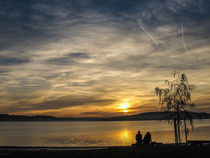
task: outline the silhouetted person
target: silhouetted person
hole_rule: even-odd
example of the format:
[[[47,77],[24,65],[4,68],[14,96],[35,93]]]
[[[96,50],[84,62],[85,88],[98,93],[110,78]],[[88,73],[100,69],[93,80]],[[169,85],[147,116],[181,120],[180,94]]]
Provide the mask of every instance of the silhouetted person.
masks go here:
[[[152,141],[150,132],[147,132],[144,137],[143,142],[143,144],[150,144]]]
[[[139,130],[137,135],[136,133],[136,144],[142,144],[142,136]]]

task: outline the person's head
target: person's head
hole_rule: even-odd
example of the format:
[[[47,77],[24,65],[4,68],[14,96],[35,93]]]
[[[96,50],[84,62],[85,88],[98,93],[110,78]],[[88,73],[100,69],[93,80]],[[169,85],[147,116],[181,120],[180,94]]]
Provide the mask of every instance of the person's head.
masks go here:
[[[138,134],[140,134],[140,131],[138,131]]]

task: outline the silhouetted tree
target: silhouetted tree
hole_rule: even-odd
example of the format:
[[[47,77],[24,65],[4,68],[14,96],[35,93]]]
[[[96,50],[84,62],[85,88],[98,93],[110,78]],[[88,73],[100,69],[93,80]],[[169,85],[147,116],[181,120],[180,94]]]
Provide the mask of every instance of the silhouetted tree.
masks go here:
[[[155,90],[157,96],[158,94],[159,98],[159,102],[162,106],[161,110],[162,110],[167,113],[168,119],[168,120],[173,122],[174,125],[175,143],[181,143],[181,139],[180,130],[182,123],[184,126],[185,139],[187,143],[188,129],[188,128],[189,123],[193,129],[193,120],[189,112],[189,110],[193,108],[195,106],[191,101],[191,94],[192,86],[189,85],[188,80],[185,74],[181,74],[178,72],[174,72],[174,76],[173,80],[166,80],[167,88],[163,89],[156,87]]]

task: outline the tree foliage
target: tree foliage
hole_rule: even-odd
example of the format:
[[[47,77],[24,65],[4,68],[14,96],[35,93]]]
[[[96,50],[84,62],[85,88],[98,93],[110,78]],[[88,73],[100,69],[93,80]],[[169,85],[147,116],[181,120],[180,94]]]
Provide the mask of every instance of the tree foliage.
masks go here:
[[[183,123],[185,128],[185,135],[187,140],[187,137],[186,135],[188,131],[187,122],[188,121],[189,121],[192,128],[193,126],[193,120],[188,111],[194,107],[195,106],[191,101],[191,93],[193,86],[191,86],[188,82],[188,80],[185,74],[182,74],[178,72],[174,72],[173,79],[174,80],[166,80],[165,83],[167,84],[167,88],[163,88],[163,89],[156,87],[155,90],[157,96],[158,94],[159,98],[159,102],[161,106],[161,110],[162,110],[168,114],[168,120],[169,120],[173,121],[174,125],[175,139],[176,144],[181,142],[180,133],[180,128]]]

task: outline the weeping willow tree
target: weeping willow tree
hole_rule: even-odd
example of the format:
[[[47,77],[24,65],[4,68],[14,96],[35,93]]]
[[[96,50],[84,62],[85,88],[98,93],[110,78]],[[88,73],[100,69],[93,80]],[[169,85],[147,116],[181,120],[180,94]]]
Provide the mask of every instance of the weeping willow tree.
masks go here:
[[[193,129],[193,120],[190,114],[190,110],[195,106],[191,101],[191,96],[192,86],[189,85],[188,80],[185,74],[182,74],[178,72],[174,72],[174,76],[173,80],[166,80],[167,88],[162,89],[157,87],[155,89],[156,95],[160,96],[159,97],[159,102],[161,106],[161,110],[165,112],[166,112],[168,121],[173,123],[174,127],[175,141],[175,143],[181,143],[181,126],[184,126],[185,139],[187,143],[187,139],[188,133],[189,132],[188,128],[190,125]]]

